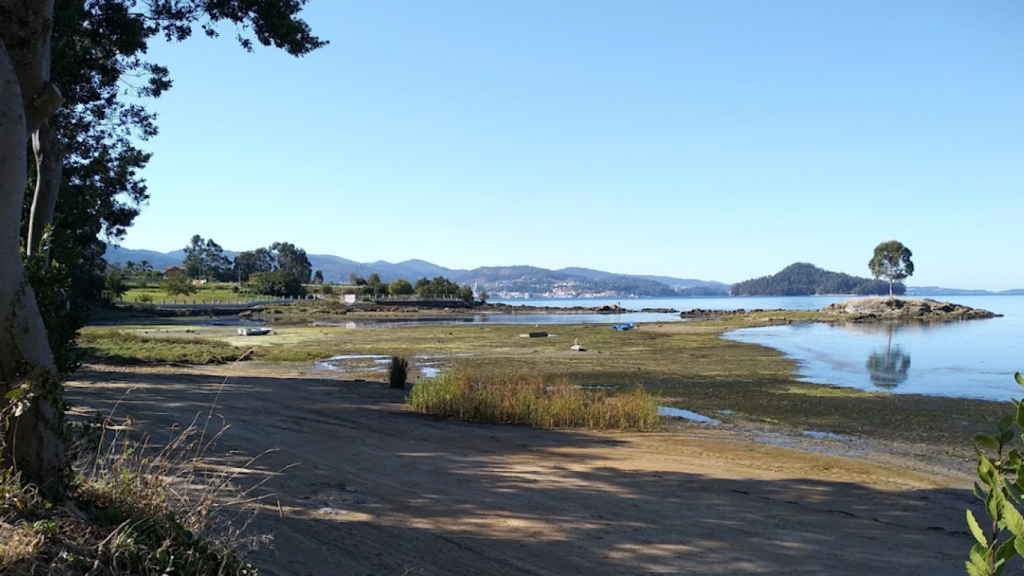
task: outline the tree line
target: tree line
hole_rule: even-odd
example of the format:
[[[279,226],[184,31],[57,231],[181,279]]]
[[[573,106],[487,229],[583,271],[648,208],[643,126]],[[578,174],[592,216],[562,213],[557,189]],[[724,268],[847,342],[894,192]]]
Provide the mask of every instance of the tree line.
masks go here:
[[[465,284],[461,285],[441,276],[430,279],[423,277],[418,279],[414,285],[405,279],[399,278],[388,284],[382,282],[379,275],[375,273],[366,278],[358,276],[353,273],[349,277],[349,284],[355,287],[355,294],[369,296],[387,295],[398,296],[443,297],[454,297],[471,303],[475,296],[472,288]],[[485,293],[481,293],[480,298],[484,300],[489,296]]]

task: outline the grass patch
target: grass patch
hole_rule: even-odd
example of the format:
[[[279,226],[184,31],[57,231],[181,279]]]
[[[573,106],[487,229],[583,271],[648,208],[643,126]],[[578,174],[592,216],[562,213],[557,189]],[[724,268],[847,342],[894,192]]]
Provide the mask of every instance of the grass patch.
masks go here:
[[[184,300],[190,303],[194,300],[199,304],[204,300],[211,304],[213,300],[233,302],[238,301],[243,302],[254,299],[268,299],[269,297],[255,294],[244,289],[238,291],[232,290],[233,284],[211,284],[196,286],[197,292],[193,294],[172,296],[163,290],[157,282],[145,288],[134,287],[130,289],[123,295],[122,300],[129,303],[142,303],[148,299],[153,303],[157,304],[163,301],[170,302],[176,298],[179,303]]]
[[[80,337],[79,348],[87,358],[115,364],[163,363],[216,364],[232,362],[244,357],[246,353],[234,346],[218,340],[199,337],[165,336],[152,336],[110,329],[83,331]]]
[[[655,399],[645,389],[635,388],[614,395],[600,390],[586,390],[574,386],[565,378],[550,380],[527,374],[492,374],[485,377],[474,377],[469,371],[449,371],[414,386],[408,400],[409,404],[417,411],[469,421],[506,424],[522,424],[542,428],[576,428],[648,431],[657,429],[660,420]]]
[[[206,433],[205,426],[193,424],[162,448],[151,447],[147,441],[132,441],[127,438],[127,425],[100,418],[82,437],[93,439],[93,446],[74,467],[75,478],[59,503],[45,498],[34,486],[24,484],[8,469],[0,470],[0,575],[59,574],[238,576],[257,574],[256,569],[242,559],[237,550],[262,542],[267,538],[243,536],[242,529],[262,498],[234,487],[235,475],[213,471],[204,464],[204,452],[219,439],[222,430]]]

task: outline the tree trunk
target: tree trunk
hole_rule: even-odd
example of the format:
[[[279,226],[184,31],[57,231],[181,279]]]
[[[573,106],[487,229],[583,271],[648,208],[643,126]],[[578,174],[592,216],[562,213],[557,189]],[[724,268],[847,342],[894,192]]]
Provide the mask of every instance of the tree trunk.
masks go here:
[[[0,0],[0,389],[5,395],[16,390],[24,392],[18,401],[3,403],[3,418],[0,422],[3,442],[0,465],[21,472],[24,478],[45,487],[56,487],[63,481],[64,461],[62,390],[55,369],[45,330],[32,288],[28,283],[21,254],[20,224],[27,177],[27,138],[56,109],[49,84],[49,49],[53,0]]]
[[[32,143],[35,156],[37,171],[36,186],[29,218],[29,226],[26,252],[31,256],[40,253],[44,230],[53,222],[54,213],[61,184],[63,160],[63,148],[58,137],[45,121],[32,136]]]

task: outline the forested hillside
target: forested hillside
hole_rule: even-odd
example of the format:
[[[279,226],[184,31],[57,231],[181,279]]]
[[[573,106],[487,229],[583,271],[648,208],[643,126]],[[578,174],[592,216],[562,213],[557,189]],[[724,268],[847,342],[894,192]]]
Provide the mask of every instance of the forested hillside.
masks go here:
[[[732,286],[731,294],[735,296],[797,296],[835,294],[878,295],[888,295],[889,291],[888,284],[884,281],[858,277],[843,273],[828,271],[807,263],[795,263],[772,275],[739,282]],[[901,282],[894,285],[894,293],[902,295],[907,289]]]

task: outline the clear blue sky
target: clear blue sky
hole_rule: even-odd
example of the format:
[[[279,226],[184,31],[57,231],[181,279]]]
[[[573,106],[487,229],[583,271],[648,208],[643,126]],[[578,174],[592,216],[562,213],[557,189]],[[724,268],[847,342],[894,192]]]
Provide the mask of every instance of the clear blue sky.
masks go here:
[[[314,31],[332,44],[300,60],[264,47],[249,55],[234,44],[231,31],[215,41],[199,35],[181,45],[154,44],[149,56],[171,68],[175,88],[153,104],[163,133],[145,146],[156,154],[146,172],[152,198],[122,245],[168,252],[184,247],[192,233],[212,238],[229,250],[244,250],[288,240],[314,254],[333,254],[363,262],[419,258],[452,268],[523,264],[552,268],[571,266],[732,282],[773,273],[796,260],[864,276],[872,250],[881,241],[898,238],[914,251],[917,272],[909,284],[1002,290],[1024,286],[1024,2],[1005,0],[918,1],[526,0],[499,2],[439,0],[311,0],[304,14]]]

